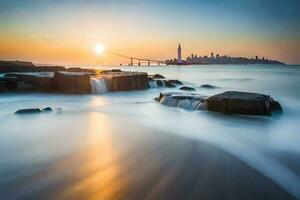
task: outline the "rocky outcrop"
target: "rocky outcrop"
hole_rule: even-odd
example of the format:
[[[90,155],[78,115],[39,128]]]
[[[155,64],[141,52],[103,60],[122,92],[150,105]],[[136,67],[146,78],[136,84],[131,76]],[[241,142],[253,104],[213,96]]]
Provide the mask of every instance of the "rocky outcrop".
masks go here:
[[[273,100],[269,95],[260,94],[256,93],[252,93],[232,91],[228,91],[223,93],[212,96],[207,99],[208,110],[213,111],[227,113],[241,114],[252,115],[271,115],[272,112],[278,111],[282,112],[282,107],[278,102]]]
[[[176,85],[183,85],[183,83],[181,81],[173,79],[171,79],[167,81],[169,82]]]
[[[15,114],[30,114],[39,113],[42,111],[38,108],[31,108],[27,109],[21,109],[15,112]]]
[[[17,89],[18,85],[17,79],[13,77],[0,77],[0,91],[12,91]]]
[[[149,84],[151,88],[161,87],[174,88],[176,87],[176,81],[178,80],[159,80],[149,79]]]
[[[189,110],[207,110],[217,112],[228,113],[232,114],[255,115],[270,115],[274,112],[282,112],[282,108],[280,104],[267,95],[255,93],[250,93],[233,91],[230,91],[212,96],[208,98],[204,96],[197,94],[173,93],[169,93],[161,94],[156,100],[160,103],[167,106],[176,107],[180,107]]]
[[[152,75],[148,76],[151,77],[153,79],[164,79],[166,78],[162,75],[158,74],[153,74],[155,75],[150,76]]]
[[[15,114],[32,114],[44,112],[51,112],[52,110],[52,108],[51,107],[47,107],[43,109],[35,108],[21,109],[15,112]]]
[[[135,72],[115,71],[111,71],[101,72],[100,78],[105,79],[108,91],[123,91],[140,90],[149,88],[148,81],[148,77],[147,73],[141,72]]]
[[[80,72],[89,73],[95,75],[96,74],[96,70],[94,69],[85,68],[75,67],[69,67],[71,68],[67,68],[66,71],[69,72]]]
[[[53,82],[53,89],[58,92],[69,93],[76,93],[85,94],[91,93],[90,75],[82,73],[72,72],[67,73],[63,72],[56,72],[54,73]]]
[[[208,84],[204,84],[200,86],[201,88],[212,89],[218,88],[218,87]]]
[[[196,90],[196,89],[188,86],[184,86],[179,89],[182,90],[192,91]]]
[[[9,73],[11,74],[6,74],[5,77],[15,78],[17,81],[17,86],[15,89],[17,90],[28,89],[28,88],[41,90],[50,91],[53,89],[52,84],[52,76],[48,74],[35,75],[33,74],[25,74]]]

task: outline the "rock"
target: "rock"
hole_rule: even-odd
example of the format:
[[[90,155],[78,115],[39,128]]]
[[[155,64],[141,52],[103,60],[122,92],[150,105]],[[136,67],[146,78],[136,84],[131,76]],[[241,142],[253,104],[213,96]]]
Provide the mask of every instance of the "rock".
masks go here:
[[[47,107],[41,110],[42,111],[47,112],[51,112],[52,110],[52,108],[51,107]]]
[[[107,71],[104,73],[100,73],[102,74],[98,77],[105,79],[106,84],[108,89],[108,91],[125,91],[140,90],[149,88],[148,75],[147,73],[141,72],[135,72],[121,71],[117,70],[113,71],[109,70],[111,71]]]
[[[170,88],[174,88],[177,86],[168,80],[166,81],[164,81],[164,86]]]
[[[272,98],[271,104],[271,108],[273,112],[283,112],[283,108],[282,107],[278,101],[274,101]]]
[[[221,93],[208,98],[207,101],[208,110],[217,112],[228,113],[238,114],[253,115],[271,115],[272,111],[282,110],[281,106],[278,102],[273,100],[270,96],[262,94],[232,91],[226,91],[228,92]]]
[[[35,75],[31,74],[7,74],[4,76],[9,77],[16,77],[18,81],[18,85],[17,89],[19,90],[26,89],[37,89],[46,91],[50,91],[53,90],[52,80],[52,76],[49,74],[39,74]]]
[[[158,74],[155,74],[151,77],[154,79],[164,79],[166,78],[162,75]]]
[[[169,82],[176,85],[183,85],[183,83],[181,81],[177,80],[171,80],[173,79],[167,81]]]
[[[0,91],[12,91],[16,89],[17,89],[18,84],[17,82],[17,78],[11,77],[0,77]]]
[[[69,67],[71,68],[67,68],[66,71],[69,72],[84,72],[94,74],[96,74],[96,70],[94,69],[83,68],[77,67]]]
[[[0,61],[0,73],[17,72],[50,72],[59,71],[63,71],[67,70],[63,67],[61,66],[35,66],[32,62],[16,61]]]
[[[160,93],[159,97],[155,98],[155,100],[159,102],[161,104],[172,107],[178,107],[183,108],[187,110],[205,110],[206,108],[206,97],[198,94],[194,94],[176,93],[172,92],[170,93],[163,93],[165,94]]]
[[[162,81],[163,80],[156,80],[156,83],[158,87],[162,87],[164,85]]]
[[[22,109],[15,112],[15,114],[28,114],[39,113],[42,111],[38,108],[31,108],[27,109]]]
[[[181,87],[180,90],[182,90],[193,91],[197,89],[191,87],[185,86]]]
[[[183,108],[189,110],[207,110],[217,112],[237,114],[252,115],[270,115],[274,112],[282,112],[282,108],[279,102],[273,100],[270,96],[262,94],[254,93],[250,93],[233,91],[230,91],[212,96],[208,98],[204,96],[197,94],[175,93],[160,93],[159,97],[154,99],[160,103],[167,106]]]
[[[200,86],[202,88],[213,89],[218,87],[212,85],[206,84],[204,84]]]
[[[88,74],[75,72],[67,72],[69,73],[63,72],[56,72],[54,73],[53,82],[53,87],[55,91],[67,93],[73,93],[84,94],[91,93],[91,90],[90,77]]]

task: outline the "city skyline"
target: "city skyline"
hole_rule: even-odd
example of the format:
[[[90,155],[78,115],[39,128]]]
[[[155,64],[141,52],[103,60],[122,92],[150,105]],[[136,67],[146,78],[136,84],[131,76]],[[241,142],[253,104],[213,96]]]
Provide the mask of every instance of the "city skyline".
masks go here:
[[[208,55],[212,52],[217,52],[221,55],[228,55],[238,57],[251,57],[255,56],[272,58],[290,64],[300,63],[299,53],[300,49],[300,15],[297,9],[300,5],[299,1],[291,0],[283,2],[278,0],[272,1],[266,1],[258,0],[242,3],[236,0],[192,1],[141,1],[132,0],[128,1],[91,1],[87,2],[81,1],[51,1],[47,0],[39,1],[31,1],[13,0],[9,2],[0,0],[1,11],[0,16],[0,60],[26,60],[41,63],[66,64],[112,64],[125,63],[129,61],[110,55],[97,55],[94,50],[97,44],[103,44],[106,50],[132,56],[154,59],[165,60],[176,56],[174,50],[177,46],[179,41],[184,45],[183,58],[195,52],[202,55]]]

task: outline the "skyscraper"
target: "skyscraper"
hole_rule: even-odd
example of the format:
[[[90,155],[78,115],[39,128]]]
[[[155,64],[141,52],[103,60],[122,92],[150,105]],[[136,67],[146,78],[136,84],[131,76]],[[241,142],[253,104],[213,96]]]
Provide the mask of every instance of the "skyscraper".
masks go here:
[[[178,63],[182,63],[181,50],[181,45],[179,44],[177,51],[177,61]]]

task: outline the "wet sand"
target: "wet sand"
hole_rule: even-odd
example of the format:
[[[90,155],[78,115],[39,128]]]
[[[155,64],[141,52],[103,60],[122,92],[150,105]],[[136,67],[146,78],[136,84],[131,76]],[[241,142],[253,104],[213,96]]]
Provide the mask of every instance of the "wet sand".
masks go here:
[[[128,134],[103,134],[98,142],[71,155],[38,167],[34,173],[29,173],[1,186],[0,195],[2,199],[130,199],[223,199],[295,199],[271,181],[246,165],[236,158],[212,145],[172,134],[150,131],[139,135],[134,133],[134,137]],[[124,128],[135,129],[129,126]]]

